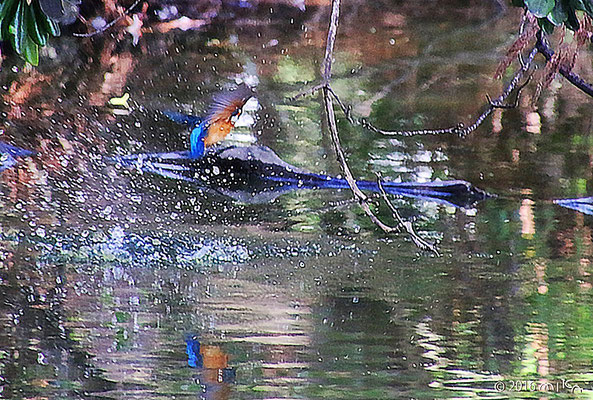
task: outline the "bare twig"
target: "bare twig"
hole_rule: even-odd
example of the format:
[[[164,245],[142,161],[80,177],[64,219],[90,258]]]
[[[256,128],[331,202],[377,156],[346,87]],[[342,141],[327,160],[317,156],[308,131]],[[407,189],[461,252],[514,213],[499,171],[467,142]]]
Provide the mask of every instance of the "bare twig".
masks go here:
[[[324,57],[322,74],[323,82],[326,86],[329,86],[329,82],[331,78],[331,70],[333,62],[333,51],[335,43],[339,21],[340,11],[340,0],[332,0],[332,8],[326,44],[325,57]]]
[[[301,97],[314,94],[321,89],[327,85],[323,82],[322,84],[318,84],[312,87],[304,89],[295,95],[289,98],[288,99],[289,102],[293,102]]]
[[[509,109],[517,108],[519,104],[520,96],[521,92],[531,80],[533,75],[532,73],[517,89],[515,99],[513,103],[501,103],[498,99],[493,101],[487,93],[486,96],[489,104],[494,108]],[[524,62],[521,62],[522,65],[525,65]]]
[[[388,131],[380,129],[376,127],[366,120],[362,120],[362,126],[370,130],[384,135],[393,136],[399,136],[408,137],[422,135],[430,135],[453,134],[459,134],[465,129],[465,125],[461,123],[453,127],[438,129],[409,130],[392,131]],[[481,124],[482,121],[487,117],[490,112],[486,113],[488,114],[478,117],[477,123]]]
[[[333,0],[332,5],[332,14],[331,14],[322,73],[322,91],[329,130],[334,148],[346,180],[349,186],[362,209],[372,222],[386,233],[398,232],[398,229],[387,225],[380,220],[373,212],[370,208],[367,196],[360,190],[348,165],[345,154],[341,146],[336,121],[334,110],[333,98],[335,97],[347,116],[349,112],[330,87],[331,71],[333,59],[333,53],[339,20],[340,0]],[[412,240],[419,248],[434,251],[438,256],[438,253],[433,246],[422,241],[417,241],[413,235]]]
[[[391,202],[387,196],[382,183],[381,176],[378,172],[377,175],[377,183],[381,194],[383,199],[388,206],[391,211],[394,218],[398,223],[398,225],[406,231],[416,246],[424,250],[432,251],[438,256],[440,255],[438,251],[435,246],[426,241],[417,234],[414,230],[412,223],[403,219],[395,206]]]
[[[330,97],[328,88],[324,86],[323,93],[323,97],[328,121],[329,129],[339,163],[340,161],[345,178],[354,194],[361,203],[366,202],[367,196],[359,189],[350,169],[347,163],[346,157],[341,145],[338,133],[335,114],[333,110],[333,102],[331,97]],[[334,2],[338,2],[341,0],[334,0]]]
[[[588,83],[577,74],[573,72],[568,68],[564,65],[560,65],[558,72],[563,76],[571,83],[589,96],[593,97],[593,85]],[[539,52],[545,57],[548,62],[552,59],[554,52],[550,47],[545,39],[543,34],[541,30],[537,34],[537,38],[536,47]]]
[[[330,86],[328,84],[327,88],[338,104],[342,110],[342,111],[349,122],[354,126],[355,122],[352,116],[352,107],[350,106],[346,106],[340,99]]]
[[[86,38],[87,37],[91,37],[104,32],[108,29],[127,16],[134,8],[140,4],[144,0],[136,0],[132,5],[119,16],[99,29],[95,30],[95,31],[83,34],[79,33],[73,33],[73,36]]]

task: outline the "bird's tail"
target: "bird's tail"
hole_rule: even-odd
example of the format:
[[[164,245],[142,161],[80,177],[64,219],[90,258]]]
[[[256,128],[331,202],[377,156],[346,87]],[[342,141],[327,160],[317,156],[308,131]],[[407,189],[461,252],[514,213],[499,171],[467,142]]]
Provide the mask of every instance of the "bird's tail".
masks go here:
[[[166,110],[162,113],[176,123],[188,126],[191,130],[190,141],[190,157],[196,159],[201,157],[204,153],[205,148],[204,143],[204,136],[207,132],[203,118],[191,115],[180,113],[173,111]]]
[[[181,113],[168,110],[166,110],[161,112],[171,120],[179,124],[188,126],[188,127],[192,128],[202,123],[203,118],[196,116]]]

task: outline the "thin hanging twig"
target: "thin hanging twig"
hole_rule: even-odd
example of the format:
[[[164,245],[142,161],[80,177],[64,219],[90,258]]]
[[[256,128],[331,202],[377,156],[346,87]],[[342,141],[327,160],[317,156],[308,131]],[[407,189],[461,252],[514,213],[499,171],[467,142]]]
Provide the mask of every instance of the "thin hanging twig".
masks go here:
[[[334,149],[346,180],[355,197],[359,203],[362,209],[372,222],[386,233],[398,232],[398,229],[390,226],[382,222],[373,212],[370,208],[367,196],[360,190],[348,165],[346,157],[340,142],[334,110],[333,98],[336,98],[342,108],[344,107],[330,87],[331,71],[333,60],[333,52],[338,28],[340,7],[340,0],[333,0],[329,26],[322,72],[322,77],[323,83],[321,87],[329,129]],[[435,247],[425,242],[421,239],[417,240],[418,236],[414,233],[412,237],[413,242],[420,248],[424,250],[431,250],[438,256],[439,254]]]
[[[384,189],[380,173],[376,173],[377,178],[377,182],[381,195],[383,199],[391,211],[394,219],[398,222],[398,226],[405,230],[408,234],[416,246],[424,250],[428,250],[434,252],[437,256],[440,255],[436,247],[419,236],[415,231],[413,225],[410,221],[405,221],[401,216],[399,212],[389,199],[385,190]]]
[[[352,107],[350,106],[346,106],[340,99],[330,86],[328,86],[328,89],[330,93],[334,98],[342,110],[342,111],[349,122],[354,126],[355,122],[352,116]]]
[[[79,33],[73,33],[73,36],[86,38],[87,37],[91,37],[104,32],[108,29],[127,16],[134,8],[140,4],[144,0],[136,0],[128,9],[123,12],[123,14],[113,20],[102,27],[92,32],[86,33],[85,34]]]

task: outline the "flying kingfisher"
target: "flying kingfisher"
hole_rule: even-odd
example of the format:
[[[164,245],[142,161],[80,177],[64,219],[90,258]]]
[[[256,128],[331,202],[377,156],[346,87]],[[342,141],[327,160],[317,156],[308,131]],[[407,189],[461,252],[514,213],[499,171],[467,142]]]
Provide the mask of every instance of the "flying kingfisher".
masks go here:
[[[203,156],[206,147],[211,146],[221,141],[230,133],[242,111],[243,106],[254,94],[251,88],[245,84],[241,84],[235,90],[221,93],[214,96],[207,115],[205,118],[168,111],[162,112],[168,117],[175,122],[186,125],[191,129],[190,142],[190,157],[196,159]]]

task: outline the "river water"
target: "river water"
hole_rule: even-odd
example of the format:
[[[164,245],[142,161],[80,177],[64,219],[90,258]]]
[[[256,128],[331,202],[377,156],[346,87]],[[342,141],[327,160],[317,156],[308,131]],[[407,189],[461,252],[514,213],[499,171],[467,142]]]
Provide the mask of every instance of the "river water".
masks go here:
[[[536,83],[526,86],[517,108],[498,111],[465,140],[454,136],[387,137],[350,124],[338,113],[340,134],[355,176],[373,180],[377,171],[391,181],[464,180],[499,197],[463,209],[424,200],[394,199],[405,218],[412,218],[421,236],[438,245],[441,256],[420,252],[405,235],[387,235],[373,227],[346,190],[293,191],[254,205],[207,192],[191,184],[109,164],[107,156],[186,149],[188,132],[161,116],[159,109],[203,113],[213,93],[245,81],[258,89],[228,142],[239,146],[254,143],[270,147],[285,161],[309,171],[338,175],[340,171],[328,135],[319,95],[288,99],[319,80],[329,13],[324,1],[301,10],[291,4],[261,3],[259,7],[239,10],[230,6],[219,22],[186,31],[155,24],[133,46],[131,35],[116,30],[86,41],[66,33],[42,53],[40,68],[32,69],[14,57],[3,60],[1,73],[1,140],[38,153],[0,174],[0,397],[36,399],[96,398],[165,399],[316,399],[591,398],[593,387],[593,242],[592,217],[552,204],[553,199],[591,195],[593,153],[591,100],[558,78],[537,97]],[[345,2],[336,47],[333,88],[354,114],[384,129],[446,127],[470,121],[483,107],[486,95],[497,96],[505,81],[492,79],[497,65],[515,38],[521,10],[502,10],[497,2],[455,1]],[[582,50],[576,70],[592,80],[592,53]],[[128,107],[110,106],[108,100],[129,94]],[[377,208],[380,218],[393,224],[388,208]]]

